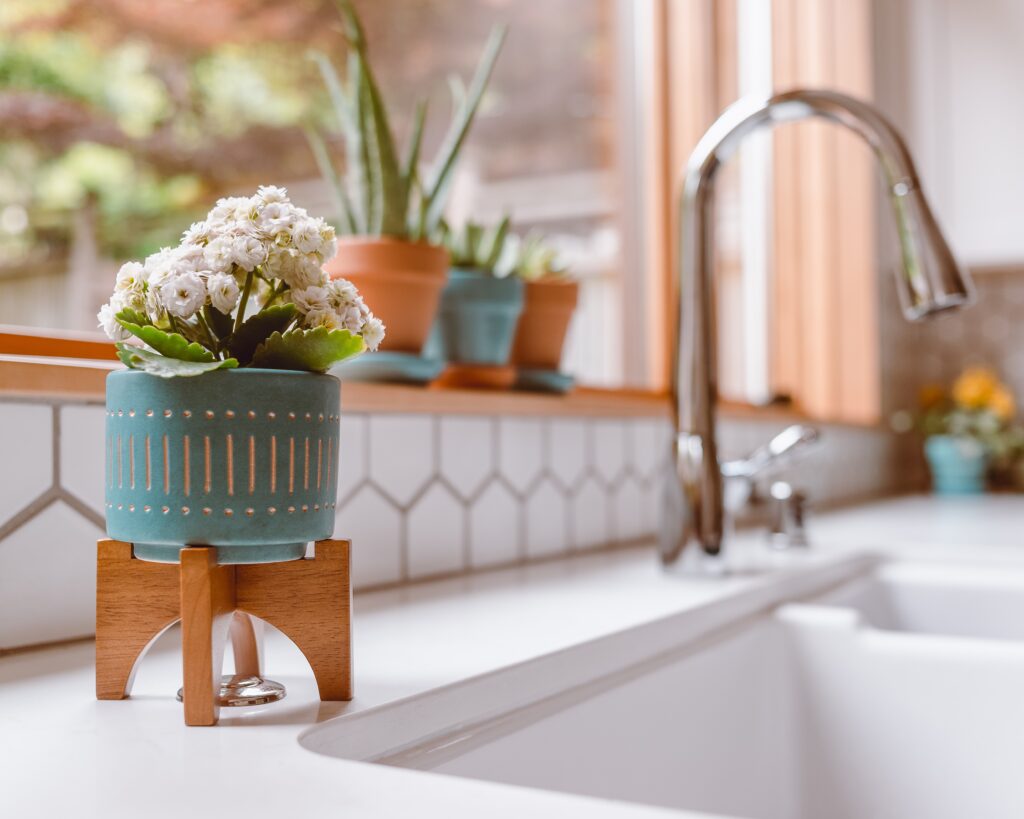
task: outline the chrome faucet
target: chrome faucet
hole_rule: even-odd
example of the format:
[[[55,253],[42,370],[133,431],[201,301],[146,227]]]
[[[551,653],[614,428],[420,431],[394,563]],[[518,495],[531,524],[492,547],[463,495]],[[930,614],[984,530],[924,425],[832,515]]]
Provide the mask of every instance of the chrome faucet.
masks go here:
[[[819,116],[852,130],[870,145],[881,167],[900,241],[902,268],[896,275],[903,315],[912,322],[968,305],[973,298],[968,276],[959,268],[924,197],[909,151],[897,131],[875,108],[852,97],[832,91],[797,89],[764,99],[743,99],[728,108],[701,138],[687,165],[680,198],[679,313],[676,376],[673,384],[676,434],[674,453],[677,480],[669,480],[660,533],[660,554],[664,564],[674,563],[691,540],[696,540],[708,556],[721,553],[724,531],[723,466],[717,456],[715,406],[717,401],[716,342],[713,316],[712,197],[716,172],[746,135],[762,127]]]

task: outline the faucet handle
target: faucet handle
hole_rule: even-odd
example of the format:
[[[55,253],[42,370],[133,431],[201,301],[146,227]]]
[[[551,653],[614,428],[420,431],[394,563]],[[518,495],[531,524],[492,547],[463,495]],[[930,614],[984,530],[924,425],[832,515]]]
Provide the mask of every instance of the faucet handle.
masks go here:
[[[820,439],[820,432],[812,425],[796,424],[786,428],[745,458],[722,463],[721,470],[723,477],[753,479],[766,471],[780,467]]]
[[[808,543],[805,526],[806,503],[807,499],[804,493],[795,489],[786,481],[776,481],[770,486],[771,520],[768,536],[769,543],[773,548],[781,550],[793,547],[806,547]]]

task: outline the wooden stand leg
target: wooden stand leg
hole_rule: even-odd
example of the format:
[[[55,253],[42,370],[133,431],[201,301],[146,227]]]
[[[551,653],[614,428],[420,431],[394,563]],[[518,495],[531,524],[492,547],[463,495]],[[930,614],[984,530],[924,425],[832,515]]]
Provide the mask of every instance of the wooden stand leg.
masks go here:
[[[350,545],[348,541],[326,540],[315,543],[315,559],[271,564],[237,566],[236,602],[238,608],[274,625],[293,641],[309,662],[317,682],[321,701],[344,701],[352,698]]]
[[[179,620],[179,587],[177,566],[143,562],[133,558],[131,544],[104,538],[98,542],[96,632],[96,696],[100,700],[123,699],[129,695],[137,664],[151,644],[169,627]]]
[[[182,549],[180,565],[180,582],[185,721],[187,725],[212,725],[216,723],[219,713],[218,697],[225,644],[235,606],[235,567],[216,565],[216,549],[200,547]]]

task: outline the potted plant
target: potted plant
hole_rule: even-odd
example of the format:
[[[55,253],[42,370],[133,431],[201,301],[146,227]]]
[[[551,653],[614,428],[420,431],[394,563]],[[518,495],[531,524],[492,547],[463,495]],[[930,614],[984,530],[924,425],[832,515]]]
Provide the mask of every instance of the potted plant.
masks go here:
[[[497,225],[487,228],[470,221],[459,231],[454,231],[442,222],[440,235],[452,259],[452,266],[442,295],[437,324],[437,334],[441,356],[448,364],[439,381],[440,385],[488,388],[509,388],[515,381],[515,371],[509,364],[513,338],[523,303],[523,281],[513,275],[507,248],[509,221],[507,217]]]
[[[106,517],[109,536],[134,544],[136,557],[176,563],[181,548],[190,545],[216,546],[221,563],[259,563],[303,557],[307,542],[331,536],[338,471],[339,383],[324,372],[335,363],[378,346],[385,331],[350,282],[329,279],[322,264],[335,253],[334,228],[291,204],[282,188],[262,187],[254,197],[221,199],[203,222],[191,225],[178,245],[121,267],[110,302],[97,315],[128,369],[111,373],[107,380],[106,445]]]
[[[389,351],[419,356],[432,325],[448,269],[448,257],[443,247],[428,240],[438,230],[457,160],[487,86],[506,32],[502,26],[492,32],[468,89],[453,81],[454,116],[427,178],[419,177],[420,155],[426,115],[425,101],[416,106],[409,146],[400,159],[385,105],[367,55],[367,46],[361,22],[349,0],[338,0],[348,47],[346,80],[342,81],[330,60],[322,54],[314,54],[334,107],[346,146],[344,179],[337,173],[322,135],[312,128],[307,135],[321,171],[337,199],[341,237],[338,255],[326,264],[330,275],[352,281],[374,305],[381,318],[393,329],[384,347]]]
[[[566,268],[558,260],[556,252],[544,242],[542,238],[535,234],[526,237],[521,246],[515,272],[525,283],[524,308],[517,327],[512,352],[512,364],[518,369],[518,384],[519,388],[563,392],[571,388],[573,379],[559,372],[567,330],[578,301],[578,283],[568,277]]]
[[[949,395],[939,386],[928,386],[922,392],[919,426],[925,437],[925,454],[931,471],[934,490],[940,494],[976,494],[985,491],[988,467],[993,457],[999,457],[1014,436],[1014,427],[1010,425],[1016,409],[1013,396],[991,371],[981,368],[968,368],[957,378]]]

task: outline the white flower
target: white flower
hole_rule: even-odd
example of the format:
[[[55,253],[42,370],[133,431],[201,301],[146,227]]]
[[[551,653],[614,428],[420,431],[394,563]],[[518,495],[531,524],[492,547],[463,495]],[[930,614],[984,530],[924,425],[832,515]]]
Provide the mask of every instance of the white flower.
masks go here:
[[[211,241],[205,248],[205,263],[208,268],[216,272],[228,272],[234,262],[235,256],[235,249],[234,242],[226,236],[219,236]]]
[[[238,302],[240,293],[238,285],[235,279],[232,275],[224,273],[216,273],[209,276],[207,283],[207,290],[212,306],[222,313],[229,314],[234,308]]]
[[[286,189],[281,187],[273,186],[260,186],[257,191],[257,196],[266,204],[275,203],[287,202],[288,198]]]
[[[358,334],[363,329],[364,321],[364,317],[361,310],[356,305],[337,312],[340,324],[345,329],[354,334]]]
[[[209,241],[211,230],[207,222],[201,221],[192,224],[182,235],[182,243],[189,244],[204,245]]]
[[[338,278],[331,281],[328,286],[331,304],[334,309],[340,311],[351,306],[357,305],[361,302],[361,298],[355,286],[347,280]]]
[[[202,277],[195,273],[186,273],[179,276],[170,278],[159,287],[159,300],[170,315],[185,319],[192,317],[203,305],[206,299],[206,288]]]
[[[200,272],[207,269],[205,248],[197,244],[182,244],[172,253],[173,259],[171,269],[177,276],[185,273]]]
[[[117,341],[124,341],[132,335],[117,322],[116,317],[117,309],[110,304],[104,304],[100,309],[97,315],[99,325],[110,339]]]
[[[311,329],[321,327],[331,330],[340,329],[338,317],[334,311],[327,307],[323,307],[314,309],[306,314],[303,322],[306,327]]]
[[[333,309],[330,303],[329,291],[324,287],[314,285],[306,288],[291,291],[291,298],[301,313],[306,314],[319,309]]]
[[[145,268],[140,262],[128,262],[121,267],[116,276],[115,291],[122,291],[143,293],[148,276]]]
[[[295,225],[291,233],[292,245],[303,253],[320,253],[323,243],[319,227],[314,220],[307,219]]]
[[[381,320],[371,315],[365,322],[362,328],[361,335],[368,349],[372,351],[378,348],[385,335],[385,326]]]
[[[147,312],[147,297],[145,292],[141,290],[115,290],[111,297],[109,304],[116,313],[126,309],[130,309],[142,313]]]
[[[326,260],[333,258],[337,251],[337,245],[335,228],[318,217],[315,222],[321,237],[321,255]]]
[[[267,259],[267,251],[263,243],[252,234],[244,234],[235,237],[231,242],[231,249],[230,254],[235,264],[247,272],[252,270]]]

